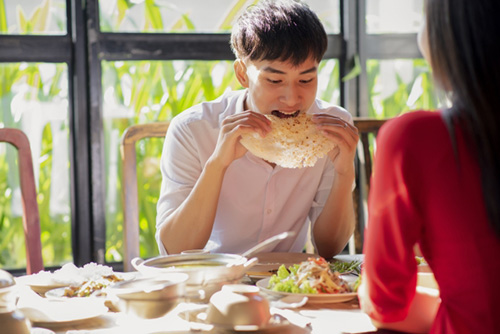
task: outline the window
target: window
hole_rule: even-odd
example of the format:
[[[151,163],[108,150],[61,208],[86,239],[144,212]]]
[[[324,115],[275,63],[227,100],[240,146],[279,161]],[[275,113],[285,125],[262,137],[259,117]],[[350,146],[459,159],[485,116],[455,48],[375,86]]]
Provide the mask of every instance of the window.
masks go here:
[[[140,0],[128,1],[0,0],[0,127],[18,127],[28,133],[32,146],[42,223],[42,242],[45,265],[57,267],[70,260],[79,265],[92,261],[112,263],[119,266],[123,253],[122,228],[121,174],[119,144],[124,129],[133,124],[168,120],[194,104],[215,98],[227,89],[239,89],[232,67],[233,55],[229,47],[230,30],[241,10],[259,0]],[[318,98],[346,107],[354,116],[391,117],[414,109],[439,107],[441,99],[431,78],[430,70],[417,48],[416,35],[422,19],[423,0],[361,0],[357,1],[323,0],[306,0],[323,22],[328,34],[329,48],[320,66]],[[24,262],[15,168],[11,167],[12,150],[0,145],[0,192],[5,195],[0,199],[0,268],[23,268]],[[154,238],[157,200],[160,181],[157,169],[163,140],[151,140],[139,143],[137,149],[142,202],[140,207],[141,257],[151,257],[158,253]]]

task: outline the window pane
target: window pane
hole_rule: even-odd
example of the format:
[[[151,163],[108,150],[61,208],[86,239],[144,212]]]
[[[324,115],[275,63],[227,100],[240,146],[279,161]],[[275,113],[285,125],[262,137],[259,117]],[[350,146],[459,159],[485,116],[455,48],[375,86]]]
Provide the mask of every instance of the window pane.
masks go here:
[[[366,2],[366,28],[368,34],[399,33],[414,33],[418,32],[420,26],[423,21],[423,6],[424,0],[370,0]]]
[[[161,0],[143,1],[126,1],[122,0],[110,1],[100,0],[99,4],[100,12],[100,29],[105,32],[116,32],[183,33],[226,33],[230,31],[236,19],[248,6],[258,2],[258,0],[212,0],[208,1],[192,0],[177,0],[167,1]],[[339,0],[309,0],[310,7],[317,11],[318,16],[323,20],[328,33],[338,33],[340,20],[339,9]]]
[[[71,239],[70,178],[69,164],[68,85],[66,64],[40,63],[1,63],[0,68],[0,127],[8,127],[22,129],[29,139],[32,152],[41,226],[44,266],[55,266],[72,260]],[[0,216],[0,233],[2,241],[0,245],[0,267],[11,268],[21,268],[26,267],[24,234],[22,224],[22,212],[17,163],[17,150],[8,144],[2,143],[0,147]]]
[[[369,112],[369,117],[383,118],[394,117],[405,111],[420,109],[435,109],[439,107],[443,104],[444,98],[441,93],[436,93],[436,89],[427,62],[422,59],[398,59],[394,60],[369,60],[367,63],[367,75],[370,105]]]
[[[221,95],[227,89],[240,89],[233,70],[233,61],[111,61],[102,63],[103,69],[103,107],[105,146],[106,190],[106,262],[122,261],[123,235],[123,215],[121,191],[120,139],[127,127],[136,124],[169,120],[184,110],[202,101],[213,100]],[[138,179],[141,185],[138,190],[140,202],[139,212],[140,230],[140,256],[145,258],[157,255],[158,251],[154,236],[156,229],[156,203],[160,192],[161,178],[159,170],[159,162],[163,143],[162,139],[142,140],[137,146]],[[339,97],[338,60],[325,60],[320,64],[318,96],[333,103],[338,103]]]
[[[19,0],[15,1],[9,0],[6,1],[2,0],[0,3],[0,34],[29,35],[65,35],[67,31],[66,5],[66,1],[62,0]]]

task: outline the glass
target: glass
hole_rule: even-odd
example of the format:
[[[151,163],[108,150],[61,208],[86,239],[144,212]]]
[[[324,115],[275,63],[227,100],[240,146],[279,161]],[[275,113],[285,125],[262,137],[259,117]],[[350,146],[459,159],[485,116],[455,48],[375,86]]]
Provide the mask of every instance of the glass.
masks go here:
[[[128,127],[135,124],[169,120],[184,110],[203,101],[214,100],[228,89],[236,90],[241,88],[235,77],[232,61],[103,61],[102,65],[103,71],[103,120],[105,144],[106,192],[106,262],[118,262],[123,260],[123,212],[121,192],[121,170],[119,144],[124,131]],[[158,249],[155,238],[156,224],[156,204],[160,192],[161,178],[159,168],[163,139],[154,138],[141,140],[136,146],[137,158],[137,173],[139,188],[140,257],[146,258],[158,255]],[[320,63],[318,97],[333,103],[339,103],[339,91],[338,60],[330,59]]]
[[[27,35],[65,35],[67,32],[66,1],[62,0],[0,0],[0,34]]]
[[[145,0],[127,1],[123,0],[109,1],[100,0],[99,4],[100,14],[100,27],[102,32],[136,32],[159,33],[228,33],[239,16],[247,7],[259,1],[257,0],[212,0],[208,1],[192,0],[174,0],[170,1],[160,0]],[[338,33],[340,29],[340,17],[339,0],[310,0],[307,1],[323,22],[328,33]]]
[[[369,96],[369,116],[377,118],[387,118],[396,116],[406,111],[420,109],[430,110],[438,108],[443,104],[444,98],[435,85],[431,75],[430,69],[426,61],[422,59],[396,59],[392,60],[367,60],[367,77]]]
[[[371,34],[400,33],[417,33],[422,23],[423,23],[424,15],[423,8],[424,0],[366,0],[366,33]]]
[[[56,266],[72,260],[71,237],[70,178],[68,95],[67,65],[60,63],[0,63],[0,127],[8,127],[22,129],[29,138],[33,160],[41,227],[42,255],[45,266]],[[22,212],[17,163],[17,150],[8,144],[1,144],[0,149],[0,210],[0,232],[2,236],[0,244],[0,267],[11,268],[25,268],[25,246],[22,222]]]

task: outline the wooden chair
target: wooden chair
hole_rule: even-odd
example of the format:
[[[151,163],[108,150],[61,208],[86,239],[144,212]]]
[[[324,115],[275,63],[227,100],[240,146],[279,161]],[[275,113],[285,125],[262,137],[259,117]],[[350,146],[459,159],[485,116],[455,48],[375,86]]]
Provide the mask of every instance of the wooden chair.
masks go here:
[[[126,129],[122,137],[121,144],[121,150],[123,173],[122,191],[123,195],[124,211],[124,224],[123,228],[124,238],[124,270],[129,271],[134,270],[130,261],[134,258],[139,256],[139,220],[137,180],[136,143],[140,140],[146,138],[161,138],[165,137],[169,124],[168,122],[156,122],[153,123],[133,125]]]
[[[354,252],[360,254],[362,250],[364,238],[365,218],[367,214],[364,203],[367,200],[370,189],[370,181],[372,174],[373,155],[370,146],[374,149],[374,145],[379,129],[388,119],[375,119],[371,118],[355,117],[354,120],[354,124],[358,129],[360,137],[360,141],[357,154],[358,156],[360,168],[358,170],[357,185],[353,193],[355,209],[357,214],[357,219],[354,237]]]
[[[14,146],[18,152],[18,160],[20,184],[23,213],[23,225],[25,237],[26,253],[27,258],[26,270],[27,274],[36,273],[44,269],[42,254],[40,221],[33,167],[31,150],[29,140],[23,131],[13,128],[0,128],[0,142],[5,142]]]

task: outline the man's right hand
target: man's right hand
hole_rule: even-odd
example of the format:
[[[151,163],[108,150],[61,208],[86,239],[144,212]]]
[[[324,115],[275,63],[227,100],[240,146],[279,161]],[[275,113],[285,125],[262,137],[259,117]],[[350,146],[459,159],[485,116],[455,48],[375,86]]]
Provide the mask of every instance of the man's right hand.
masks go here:
[[[271,122],[262,114],[251,111],[244,111],[244,112],[232,115],[223,120],[216,147],[212,156],[212,161],[217,161],[221,167],[226,168],[235,160],[241,158],[248,150],[240,143],[241,135],[247,133],[257,132],[264,138],[271,129]]]

